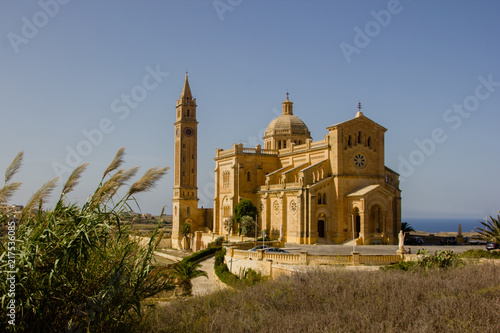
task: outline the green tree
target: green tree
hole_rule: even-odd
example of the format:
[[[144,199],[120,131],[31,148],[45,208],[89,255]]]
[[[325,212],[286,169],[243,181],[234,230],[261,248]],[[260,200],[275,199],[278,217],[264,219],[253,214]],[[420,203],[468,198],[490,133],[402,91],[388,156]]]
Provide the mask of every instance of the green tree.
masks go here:
[[[258,214],[258,210],[257,208],[250,199],[242,198],[239,202],[235,207],[234,210],[234,219],[239,225],[241,222],[241,218],[245,216],[249,216],[254,217]]]
[[[65,184],[59,199],[53,209],[43,210],[43,204],[57,185],[57,178],[48,182],[32,196],[17,219],[7,214],[0,214],[0,222],[4,225],[15,221],[15,240],[5,236],[1,238],[0,271],[16,271],[16,288],[15,292],[16,310],[16,330],[33,332],[80,331],[103,332],[123,330],[130,327],[132,315],[142,316],[141,301],[161,291],[173,288],[173,281],[166,269],[154,265],[153,253],[159,240],[159,224],[154,231],[148,243],[142,246],[135,242],[128,228],[121,223],[120,213],[130,209],[129,203],[135,201],[133,195],[150,190],[165,173],[167,169],[152,168],[145,173],[143,177],[131,185],[122,198],[116,197],[116,192],[136,174],[137,168],[117,170],[123,162],[123,147],[105,172],[95,192],[81,207],[67,202],[66,196],[77,184],[86,164],[75,169]],[[7,327],[6,305],[9,300],[7,283],[1,283],[2,307],[0,325]],[[10,178],[20,165],[19,160],[8,168],[6,186],[11,185]],[[15,246],[15,263],[12,268],[6,258]],[[9,192],[3,187],[0,191],[4,199]]]
[[[231,233],[234,227],[234,221],[233,216],[230,216],[226,218],[223,223],[224,228],[227,230],[228,234],[228,236],[232,234]]]
[[[247,216],[243,216],[240,221],[242,235],[243,234],[247,236],[253,236],[255,233],[255,223],[254,219],[250,216],[246,215]]]
[[[182,296],[190,296],[192,293],[192,279],[200,276],[204,276],[208,278],[208,276],[206,272],[200,269],[202,267],[201,265],[191,261],[181,261],[173,266],[174,275],[177,280],[177,284],[181,287],[183,291]]]
[[[410,232],[414,232],[415,231],[413,227],[407,222],[402,222],[401,225],[401,230],[402,230],[404,234],[406,234]]]
[[[484,222],[480,222],[483,227],[475,227],[475,230],[476,228],[479,234],[480,232],[481,237],[487,241],[491,241],[496,243],[500,243],[500,210],[499,213],[496,218],[489,216],[489,220],[485,220]]]

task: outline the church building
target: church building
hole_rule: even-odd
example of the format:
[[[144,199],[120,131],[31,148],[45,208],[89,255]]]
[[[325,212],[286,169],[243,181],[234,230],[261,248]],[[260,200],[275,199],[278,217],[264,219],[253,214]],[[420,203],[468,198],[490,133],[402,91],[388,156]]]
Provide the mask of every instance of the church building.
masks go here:
[[[234,208],[242,198],[250,199],[259,210],[257,225],[260,233],[263,229],[270,238],[298,244],[330,243],[339,244],[356,238],[358,244],[395,244],[401,225],[401,192],[399,188],[399,175],[384,165],[384,135],[386,129],[364,115],[360,105],[354,118],[328,127],[322,140],[313,142],[310,131],[304,122],[294,114],[293,105],[288,96],[282,104],[282,115],[272,121],[265,130],[264,145],[251,148],[235,143],[229,150],[217,149],[215,159],[215,193],[213,210],[198,209],[197,187],[196,183],[197,143],[196,100],[192,98],[187,77],[181,97],[177,102],[177,120],[175,124],[175,178],[173,207],[173,242],[179,238],[179,227],[186,222],[192,224],[192,231],[209,229],[214,233],[227,236],[226,223],[232,217]]]

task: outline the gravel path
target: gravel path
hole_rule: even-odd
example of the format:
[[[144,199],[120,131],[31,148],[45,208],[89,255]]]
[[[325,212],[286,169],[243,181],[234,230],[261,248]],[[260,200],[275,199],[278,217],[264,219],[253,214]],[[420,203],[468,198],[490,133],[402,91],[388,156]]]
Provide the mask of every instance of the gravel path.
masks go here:
[[[211,293],[227,288],[226,285],[218,281],[216,278],[214,270],[214,256],[199,262],[202,266],[201,269],[208,273],[208,279],[205,277],[198,277],[192,280],[193,286],[193,295],[198,296],[207,294]]]

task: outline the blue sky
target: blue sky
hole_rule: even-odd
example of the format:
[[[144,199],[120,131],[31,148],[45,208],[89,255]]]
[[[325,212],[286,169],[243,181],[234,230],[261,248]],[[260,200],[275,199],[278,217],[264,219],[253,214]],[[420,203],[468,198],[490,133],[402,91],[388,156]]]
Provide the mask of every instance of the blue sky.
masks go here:
[[[403,217],[467,217],[480,219],[500,209],[499,145],[500,139],[500,42],[500,3],[496,1],[266,1],[262,0],[146,1],[76,1],[60,0],[22,1],[7,0],[0,3],[0,93],[2,142],[0,168],[5,169],[18,151],[25,150],[24,167],[15,179],[24,185],[11,202],[22,204],[45,182],[57,176],[54,165],[59,165],[64,182],[78,161],[91,163],[81,182],[70,198],[81,202],[95,189],[104,170],[120,147],[126,147],[126,167],[141,166],[142,172],[153,166],[173,166],[173,128],[175,105],[188,69],[192,92],[198,103],[199,138],[198,177],[200,205],[212,207],[215,148],[229,149],[232,144],[243,142],[247,147],[260,144],[264,128],[278,114],[287,90],[294,105],[294,113],[307,124],[315,141],[326,135],[326,127],[353,118],[359,100],[365,115],[387,128],[385,164],[402,175]],[[172,168],[154,191],[137,197],[143,212],[159,213],[164,204],[171,211],[173,172]],[[125,95],[136,96],[127,104],[123,99]],[[94,138],[91,144],[84,133]]]

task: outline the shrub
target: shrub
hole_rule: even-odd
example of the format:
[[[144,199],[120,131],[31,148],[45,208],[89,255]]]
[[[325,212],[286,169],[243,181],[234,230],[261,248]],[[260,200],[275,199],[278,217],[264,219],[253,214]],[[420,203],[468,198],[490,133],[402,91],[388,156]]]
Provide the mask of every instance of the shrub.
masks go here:
[[[429,269],[435,269],[440,268],[442,269],[452,267],[460,267],[464,265],[463,261],[460,259],[460,255],[452,253],[454,251],[436,251],[434,255],[429,255],[428,250],[424,249],[417,252],[418,257],[418,261],[406,262],[401,262],[383,267],[382,270],[386,271],[391,270],[399,270],[408,271],[422,269],[428,270]]]
[[[414,269],[417,264],[418,263],[410,261],[404,262],[406,261],[401,261],[394,264],[389,265],[381,267],[381,270],[387,271],[392,270],[397,270],[408,271]]]
[[[222,248],[222,249],[216,252],[214,260],[214,267],[216,268],[220,266],[225,263],[224,262],[225,258],[226,250]]]
[[[128,208],[134,194],[149,190],[165,174],[166,169],[153,168],[147,171],[144,176],[130,187],[123,198],[116,198],[115,193],[136,173],[138,168],[117,171],[106,180],[107,176],[119,168],[123,161],[123,147],[105,172],[98,188],[82,207],[67,203],[66,196],[76,185],[86,165],[75,169],[64,186],[60,197],[54,208],[44,211],[42,205],[56,185],[56,179],[45,184],[27,203],[18,220],[15,246],[16,294],[16,331],[98,331],[102,332],[122,330],[132,324],[132,314],[141,317],[141,300],[164,290],[173,288],[172,279],[165,269],[154,266],[153,253],[159,240],[159,223],[146,246],[139,246],[130,235],[130,230],[121,224],[120,213]],[[0,270],[5,271],[10,270],[6,261],[8,238],[2,238],[1,243]],[[1,283],[2,305],[1,324],[6,327],[7,284]],[[10,221],[12,216],[1,214],[2,222]],[[5,196],[5,186],[0,191]]]
[[[267,280],[268,279],[261,274],[261,273],[254,270],[250,268],[248,268],[243,271],[240,275],[240,279],[241,279],[245,286],[252,286],[263,281]]]
[[[228,266],[224,263],[226,250],[222,249],[222,250],[217,252],[215,256],[214,267],[215,273],[222,282],[232,287],[237,288],[241,288],[245,286],[251,286],[266,280],[266,277],[263,277],[261,273],[257,272],[252,269],[246,269],[241,272],[240,277],[230,272]]]
[[[433,256],[424,256],[418,260],[418,264],[422,267],[426,269],[438,268],[459,267],[463,266],[463,263],[458,254],[454,254],[453,251],[436,251]]]
[[[209,248],[214,247],[221,247],[224,241],[224,236],[218,236],[214,241],[209,243],[207,247]]]
[[[238,287],[240,281],[239,277],[235,275],[230,272],[228,266],[224,263],[225,259],[226,250],[222,249],[216,253],[214,260],[214,267],[215,273],[220,280],[224,283],[230,286],[234,287]]]
[[[491,252],[486,250],[480,249],[471,249],[467,251],[460,254],[460,257],[465,258],[483,258],[500,259],[500,252]]]
[[[215,273],[222,282],[230,286],[235,287],[239,287],[239,280],[238,276],[235,275],[230,272],[226,264],[225,263],[217,267],[215,267]]]
[[[195,262],[205,258],[215,253],[221,249],[223,247],[220,246],[216,247],[208,247],[207,249],[201,250],[192,254],[186,257],[181,261],[186,262]]]

